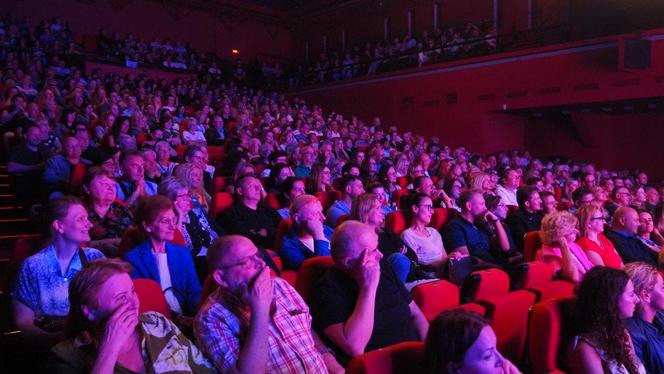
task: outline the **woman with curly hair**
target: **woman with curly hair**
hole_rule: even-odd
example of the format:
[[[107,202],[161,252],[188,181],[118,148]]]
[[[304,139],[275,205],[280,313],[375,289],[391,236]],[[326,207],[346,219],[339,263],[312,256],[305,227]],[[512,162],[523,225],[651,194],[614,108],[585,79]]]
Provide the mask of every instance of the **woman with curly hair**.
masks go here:
[[[578,221],[576,217],[570,213],[565,211],[558,211],[545,216],[542,221],[540,235],[542,242],[542,246],[536,253],[536,260],[545,262],[551,267],[554,273],[560,278],[574,282],[578,282],[588,270],[594,266],[580,246],[574,242],[579,234],[578,225]]]
[[[635,293],[633,285],[627,273],[621,270],[605,267],[595,267],[586,274],[576,291],[577,300],[575,316],[576,335],[573,339],[568,360],[571,373],[644,374],[646,371],[634,352],[632,342],[624,325],[625,319],[632,317],[639,300]]]

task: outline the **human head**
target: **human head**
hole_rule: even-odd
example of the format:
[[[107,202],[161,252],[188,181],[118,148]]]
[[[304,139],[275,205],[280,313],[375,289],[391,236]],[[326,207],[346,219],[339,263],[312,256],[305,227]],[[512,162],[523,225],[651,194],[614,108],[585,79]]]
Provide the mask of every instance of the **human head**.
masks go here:
[[[365,192],[361,178],[358,176],[350,175],[346,175],[341,178],[340,187],[344,197],[348,197],[352,199],[360,195]]]
[[[205,155],[201,147],[194,144],[190,144],[186,147],[184,156],[187,163],[192,163],[197,165],[202,168],[204,168],[206,164]]]
[[[554,247],[560,245],[560,241],[563,237],[569,242],[574,242],[579,232],[577,228],[578,222],[577,217],[566,211],[557,211],[546,216],[542,220],[540,233],[541,239],[543,244]]]
[[[639,298],[640,302],[637,308],[643,309],[646,308],[653,311],[660,311],[664,310],[664,284],[662,276],[656,267],[646,263],[640,262],[633,262],[625,265],[624,270],[628,275],[633,284],[635,293]]]
[[[89,169],[86,174],[82,184],[85,193],[91,201],[110,205],[115,200],[116,196],[115,178],[108,170],[98,166]]]
[[[458,205],[461,209],[463,213],[469,214],[473,219],[477,218],[483,215],[487,211],[485,201],[483,196],[480,190],[470,189],[461,193],[460,197],[458,199]]]
[[[167,197],[171,202],[175,203],[180,200],[183,202],[189,202],[189,208],[191,208],[191,197],[189,193],[189,187],[188,183],[180,178],[174,176],[170,176],[165,178],[160,182],[158,186],[157,191],[159,195]]]
[[[30,125],[29,125],[25,131],[25,133],[24,137],[27,144],[34,147],[38,146],[42,141],[42,132],[39,127],[38,125],[32,124]]]
[[[140,152],[136,151],[129,151],[122,154],[121,161],[120,160],[123,176],[123,177],[129,181],[133,182],[137,182],[144,179],[144,160]]]
[[[640,224],[638,230],[638,234],[649,239],[652,232],[653,232],[654,228],[653,220],[652,216],[650,212],[646,210],[642,210],[638,212]]]
[[[313,220],[317,220],[321,222],[325,220],[321,203],[315,196],[306,194],[295,197],[291,203],[290,210],[290,214],[293,224],[297,228],[305,228],[308,221]]]
[[[64,140],[62,146],[63,154],[67,159],[74,160],[79,160],[81,153],[81,149],[79,146],[78,139],[73,136],[67,136]]]
[[[416,192],[425,194],[431,196],[434,191],[435,186],[431,178],[427,176],[422,175],[417,177],[413,180],[413,190]]]
[[[430,223],[434,210],[432,198],[425,194],[413,192],[408,197],[408,203],[406,208],[406,212],[410,225],[414,225],[418,223],[426,225]]]
[[[624,186],[616,186],[611,193],[611,197],[614,202],[620,206],[623,207],[629,206],[631,202],[631,196],[630,192],[628,188]]]
[[[79,198],[71,196],[61,196],[61,197],[50,199],[46,208],[45,215],[45,221],[48,225],[52,238],[61,237],[70,242],[79,244],[90,241],[89,231],[92,225],[88,219],[87,211],[82,202]]]
[[[294,177],[287,177],[283,182],[280,189],[281,197],[282,201],[290,203],[297,197],[305,194],[305,187],[304,182],[302,179]]]
[[[487,209],[496,215],[499,219],[503,220],[507,218],[508,213],[508,209],[506,205],[499,196],[489,193],[485,193],[484,196],[485,202]]]
[[[159,241],[173,241],[177,221],[172,202],[167,197],[159,195],[153,196],[144,196],[139,199],[136,206],[135,215],[135,223],[150,237]]]
[[[323,164],[315,164],[312,169],[310,180],[310,186],[309,191],[312,193],[323,191],[322,186],[326,186],[325,188],[329,187],[331,183],[331,172],[329,167]]]
[[[188,184],[191,189],[199,189],[204,188],[204,171],[198,164],[192,163],[185,163],[177,166],[173,175],[179,178],[183,181]]]
[[[331,255],[336,266],[346,271],[350,271],[361,259],[362,253],[367,251],[367,261],[379,261],[382,257],[381,252],[377,249],[378,243],[378,237],[374,228],[358,221],[350,220],[344,222],[335,229],[330,241],[331,251]]]
[[[424,346],[423,372],[432,373],[461,373],[465,374],[486,373],[503,373],[504,358],[496,349],[496,337],[488,320],[474,313],[458,309],[443,312],[431,322]]]
[[[543,191],[539,193],[542,200],[542,211],[544,215],[554,212],[557,210],[557,202],[555,198],[554,194],[548,191]]]
[[[623,231],[629,234],[636,235],[640,224],[639,216],[636,210],[630,207],[619,207],[614,213],[612,220],[612,229],[616,231]]]
[[[660,199],[660,196],[658,191],[656,187],[652,186],[649,186],[645,187],[646,198],[646,202],[651,205],[655,205],[659,203]]]
[[[531,213],[540,211],[542,208],[542,200],[536,187],[532,186],[525,186],[517,190],[516,196],[519,209],[526,211]]]
[[[354,199],[351,209],[350,218],[377,228],[383,225],[385,218],[385,214],[382,208],[379,197],[373,193],[365,193]]]
[[[116,309],[125,304],[138,315],[139,301],[129,274],[132,267],[126,262],[119,259],[100,259],[91,262],[74,276],[69,286],[69,298],[70,308],[68,318],[68,335],[74,336],[83,331],[90,331],[93,327],[102,325]]]
[[[572,196],[572,200],[574,201],[574,205],[578,208],[582,206],[592,204],[594,200],[594,197],[591,189],[585,187],[581,187],[573,191]]]
[[[458,199],[461,194],[463,185],[460,179],[454,178],[449,178],[444,181],[443,189],[448,196],[453,199]]]
[[[507,189],[513,190],[518,188],[520,176],[518,171],[514,169],[504,169],[501,174],[501,182],[503,186]]]
[[[581,207],[576,211],[576,216],[579,222],[579,231],[581,237],[587,237],[589,231],[599,235],[604,229],[604,224],[606,221],[603,210],[600,206],[593,204],[589,204]]]
[[[251,205],[259,203],[262,199],[262,195],[263,187],[259,179],[256,175],[252,174],[247,174],[240,177],[237,181],[235,185],[235,193],[240,202],[245,205]]]
[[[212,277],[217,284],[233,293],[238,294],[242,292],[243,288],[248,286],[265,266],[258,248],[248,238],[238,235],[225,235],[218,238],[208,247],[207,262],[210,273]]]
[[[594,174],[592,173],[585,173],[581,176],[581,180],[583,185],[586,189],[591,190],[596,186],[596,179]]]

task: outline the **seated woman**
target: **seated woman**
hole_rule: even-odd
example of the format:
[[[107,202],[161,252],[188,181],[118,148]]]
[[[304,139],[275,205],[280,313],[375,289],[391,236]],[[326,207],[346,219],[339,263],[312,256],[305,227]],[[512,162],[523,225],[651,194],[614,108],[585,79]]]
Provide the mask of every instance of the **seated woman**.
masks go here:
[[[121,238],[124,233],[133,223],[133,219],[129,210],[122,201],[116,198],[116,180],[108,170],[101,167],[94,167],[89,169],[83,182],[83,190],[86,196],[86,207],[88,211],[88,218],[92,225],[90,232],[91,246],[100,249],[109,256],[117,256]]]
[[[305,184],[303,180],[295,177],[289,177],[281,184],[281,190],[279,196],[280,203],[282,204],[283,208],[277,210],[279,214],[282,218],[290,218],[290,206],[296,197],[300,196],[305,194]]]
[[[294,177],[294,173],[292,169],[286,164],[282,163],[278,163],[272,167],[269,175],[266,182],[266,188],[267,192],[280,192],[282,185],[286,179],[290,177]]]
[[[491,374],[520,374],[519,370],[496,349],[497,338],[488,320],[472,312],[457,309],[443,312],[431,322],[424,345],[424,356],[419,372],[423,374],[447,374],[451,373],[468,374],[474,373]]]
[[[599,266],[590,270],[584,277],[576,291],[577,301],[575,311],[575,337],[572,342],[567,360],[568,365],[572,374],[580,373],[645,374],[645,369],[634,353],[632,342],[624,324],[626,319],[632,317],[639,300],[634,291],[634,287],[627,274],[621,270]]]
[[[307,183],[306,190],[308,194],[314,195],[319,192],[325,192],[333,190],[331,183],[331,172],[329,167],[325,165],[319,164],[314,164],[312,168],[311,175],[308,179]]]
[[[81,200],[70,196],[63,196],[49,201],[46,217],[46,222],[50,230],[50,244],[39,252],[29,257],[22,263],[10,294],[12,312],[16,326],[23,332],[30,341],[43,346],[49,346],[57,342],[64,327],[63,322],[69,311],[68,287],[72,277],[91,261],[105,257],[98,250],[80,246],[90,240],[89,231],[92,226],[88,219],[88,214]]]
[[[521,260],[523,257],[516,251],[516,247],[510,230],[508,226],[505,222],[508,212],[507,206],[501,198],[493,193],[484,193],[486,208],[501,222],[500,226],[492,224],[488,224],[484,219],[476,220],[474,223],[489,235],[491,242],[491,251],[500,258],[501,262],[510,263]]]
[[[156,165],[159,172],[162,176],[168,176],[172,175],[174,170],[178,164],[171,161],[171,157],[174,157],[176,154],[174,150],[170,146],[166,141],[160,141],[155,144],[156,161]]]
[[[379,172],[378,181],[383,184],[386,192],[391,196],[396,190],[400,190],[401,186],[397,182],[397,173],[395,168],[391,162],[385,161]]]
[[[113,373],[130,372],[163,373],[177,371],[196,373],[215,373],[214,368],[197,348],[168,318],[156,312],[146,312],[139,315],[139,301],[129,274],[131,266],[118,259],[95,261],[77,274],[70,283],[69,338],[51,349],[56,358],[53,372],[82,373]]]
[[[141,244],[124,254],[123,258],[132,265],[131,278],[145,278],[154,280],[160,284],[166,298],[170,310],[176,315],[193,316],[196,312],[200,302],[201,287],[196,273],[191,254],[187,248],[172,243],[178,221],[173,205],[169,199],[163,196],[156,195],[139,199],[136,209],[135,216],[136,223],[142,231],[146,238]]]
[[[448,257],[443,244],[441,235],[436,229],[426,226],[430,223],[434,210],[432,199],[428,195],[421,193],[413,193],[405,210],[408,217],[409,226],[401,235],[403,242],[409,247],[413,249],[417,256],[418,262],[425,270],[437,273],[440,272]],[[449,256],[462,256],[458,253],[454,252]]]
[[[208,212],[211,201],[211,195],[205,190],[204,179],[204,170],[196,164],[190,163],[183,164],[180,164],[175,170],[174,176],[180,179],[180,180],[188,182],[189,191],[194,201],[196,206],[201,206],[204,211]]]
[[[176,177],[167,177],[158,185],[158,194],[167,197],[173,204],[174,209],[177,216],[177,226],[182,235],[187,246],[190,250],[199,280],[202,284],[208,273],[206,260],[207,250],[210,245],[222,232],[221,228],[217,225],[215,221],[210,219],[201,206],[194,206],[192,202],[192,197],[186,182]]]
[[[351,208],[350,219],[359,221],[373,227],[378,235],[378,249],[383,255],[384,260],[390,264],[397,275],[402,282],[411,282],[422,279],[427,279],[430,277],[418,266],[416,253],[404,243],[398,235],[384,227],[385,215],[380,199],[376,194],[370,193],[365,193],[355,198]]]
[[[660,247],[656,242],[652,240],[652,234],[654,230],[654,227],[652,215],[649,211],[645,210],[639,210],[638,214],[640,223],[637,232],[637,238],[650,249],[659,253]]]
[[[575,243],[578,233],[577,225],[578,221],[576,217],[567,211],[559,211],[543,217],[540,234],[543,245],[536,253],[536,260],[542,261],[548,264],[556,275],[560,278],[574,282],[579,282],[587,271],[594,266],[590,261],[581,247]]]
[[[611,241],[603,235],[604,227],[606,220],[604,216],[604,210],[599,206],[595,204],[583,205],[575,214],[579,221],[580,237],[575,241],[585,252],[590,262],[597,266],[606,266],[618,269],[623,268],[623,263],[621,258]]]

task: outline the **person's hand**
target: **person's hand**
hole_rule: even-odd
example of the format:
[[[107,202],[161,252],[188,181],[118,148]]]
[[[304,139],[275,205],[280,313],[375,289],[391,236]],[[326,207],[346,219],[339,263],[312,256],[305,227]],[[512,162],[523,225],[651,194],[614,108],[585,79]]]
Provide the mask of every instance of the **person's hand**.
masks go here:
[[[352,270],[353,277],[361,288],[365,288],[371,290],[376,290],[380,277],[380,269],[379,262],[370,254],[368,249],[365,249],[355,263]]]
[[[308,233],[314,237],[314,239],[320,240],[325,238],[323,228],[323,224],[320,220],[316,219],[310,219],[305,222],[305,226]]]
[[[560,245],[561,250],[564,251],[569,251],[568,241],[566,237],[564,236],[562,236],[558,241]]]
[[[400,253],[406,255],[408,250],[409,249],[405,246],[407,245],[402,245],[399,250]]]
[[[326,353],[322,355],[323,360],[328,371],[328,373],[333,374],[341,374],[345,373],[345,369],[338,363],[335,357],[335,356],[330,353]]]
[[[502,373],[507,374],[521,374],[521,373],[517,367],[507,359],[503,357]]]
[[[112,354],[117,355],[122,347],[135,330],[138,323],[138,313],[135,307],[128,303],[124,303],[119,307],[117,308],[106,322],[103,335],[100,341],[100,351],[108,352]]]
[[[270,307],[272,301],[273,287],[272,280],[270,276],[269,266],[264,266],[257,274],[251,282],[242,285],[241,298],[251,307],[252,313],[261,316],[268,316]]]
[[[496,215],[492,212],[488,210],[484,213],[483,219],[486,221],[490,223],[494,223],[498,221],[498,219]]]
[[[449,256],[450,257],[454,259],[459,259],[468,256],[468,255],[462,253],[457,251],[454,251],[450,253]]]
[[[191,209],[191,202],[189,201],[182,201],[182,199],[176,199],[174,205],[174,210],[178,217],[178,222],[181,223],[183,218],[183,217],[187,215]]]
[[[135,198],[142,196],[145,192],[145,181],[143,178],[136,183],[136,188],[132,194]]]

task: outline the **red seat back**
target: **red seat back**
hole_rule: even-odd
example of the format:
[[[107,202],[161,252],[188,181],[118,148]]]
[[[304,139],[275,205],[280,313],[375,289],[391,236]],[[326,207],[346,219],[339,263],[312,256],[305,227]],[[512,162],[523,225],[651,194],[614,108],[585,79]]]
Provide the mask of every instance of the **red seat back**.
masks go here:
[[[340,216],[336,219],[335,226],[336,227],[340,225],[344,222],[348,220],[349,220],[350,216],[349,214],[344,214]]]
[[[405,176],[403,176],[397,178],[396,183],[403,189],[404,189],[408,186],[409,182],[409,178]]]
[[[435,208],[434,212],[432,216],[431,221],[428,226],[435,228],[437,231],[441,231],[444,226],[453,218],[456,211],[454,209],[440,208]]]
[[[529,338],[528,345],[528,360],[533,373],[547,373],[559,371],[559,360],[561,351],[567,344],[571,336],[573,320],[572,318],[575,301],[574,296],[569,298],[553,299],[535,304],[532,308],[530,314],[528,334]]]
[[[172,317],[162,290],[158,283],[149,279],[133,279],[134,287],[140,303],[139,310],[140,313],[151,311],[159,312],[169,319],[172,319]]]
[[[406,196],[408,195],[409,191],[404,188],[403,188],[399,190],[395,190],[392,194],[391,199],[391,201],[395,203],[399,209],[404,209],[406,204],[405,200],[404,202]]]
[[[226,187],[230,184],[230,179],[232,178],[228,177],[218,176],[213,179],[213,193],[222,192],[223,192]]]
[[[229,207],[233,204],[233,195],[227,192],[218,192],[213,194],[212,201],[210,212],[212,217],[214,218],[225,209]]]
[[[398,235],[399,235],[407,228],[406,217],[402,211],[396,211],[387,215],[385,222],[385,226],[387,229],[392,231]]]
[[[87,167],[84,163],[80,163],[73,166],[70,177],[69,186],[69,193],[73,195],[80,195],[80,189],[84,179],[87,172]]]
[[[424,352],[424,346],[422,342],[405,342],[368,352],[356,357],[350,362],[346,372],[348,374],[389,374],[412,373],[422,360]]]
[[[414,301],[420,308],[428,321],[432,321],[436,317],[443,311],[455,308],[459,305],[459,290],[457,286],[452,283],[445,280],[439,280],[432,282],[424,283],[417,286],[412,290],[412,296]]]
[[[282,206],[278,196],[278,193],[272,192],[268,193],[267,192],[266,198],[265,196],[264,202],[266,205],[278,210],[282,208]]]
[[[341,199],[342,195],[340,191],[330,191],[324,192],[320,191],[322,192],[317,192],[315,195],[319,200],[321,203],[323,210],[323,211],[327,211],[328,208],[337,200]]]
[[[299,292],[305,302],[308,301],[313,287],[320,278],[324,275],[326,271],[334,266],[334,263],[331,256],[319,256],[307,259],[303,262],[300,268],[295,285],[296,290]]]
[[[277,251],[281,250],[280,249],[282,244],[283,238],[285,235],[290,229],[292,225],[292,220],[289,218],[285,218],[280,221],[280,222],[277,228],[275,236],[275,240],[274,249]]]
[[[535,255],[538,249],[541,248],[542,244],[540,235],[540,231],[532,231],[525,234],[524,239],[524,262],[530,262],[535,260]]]
[[[464,283],[462,290],[462,300],[466,302],[476,301],[490,297],[498,296],[506,294],[509,292],[510,281],[508,275],[502,270],[494,268],[473,272]]]

